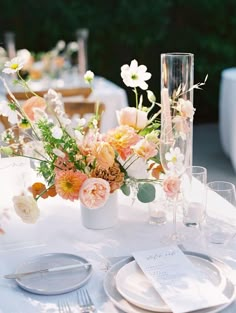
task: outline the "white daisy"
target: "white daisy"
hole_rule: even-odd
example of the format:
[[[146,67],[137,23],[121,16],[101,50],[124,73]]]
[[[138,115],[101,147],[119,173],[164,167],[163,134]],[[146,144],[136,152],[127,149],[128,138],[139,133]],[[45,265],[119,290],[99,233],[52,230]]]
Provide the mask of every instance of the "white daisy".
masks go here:
[[[139,87],[144,90],[148,89],[148,85],[145,81],[149,80],[151,77],[151,73],[147,72],[147,68],[144,64],[139,66],[137,61],[136,60],[132,60],[130,66],[126,64],[121,67],[121,76],[125,85],[129,87]]]
[[[16,57],[11,60],[6,62],[4,66],[5,67],[2,71],[7,74],[11,74],[15,73],[19,71],[23,68],[24,64],[24,62],[20,57]]]
[[[0,114],[8,118],[8,121],[12,124],[17,124],[18,122],[18,112],[17,112],[15,104],[11,103],[8,103],[8,102],[4,100],[0,102]]]
[[[177,172],[182,170],[183,168],[184,155],[181,152],[179,147],[175,147],[177,148],[170,148],[170,151],[165,154],[165,157],[167,161],[168,161],[167,166],[168,167],[170,171],[177,171]]]

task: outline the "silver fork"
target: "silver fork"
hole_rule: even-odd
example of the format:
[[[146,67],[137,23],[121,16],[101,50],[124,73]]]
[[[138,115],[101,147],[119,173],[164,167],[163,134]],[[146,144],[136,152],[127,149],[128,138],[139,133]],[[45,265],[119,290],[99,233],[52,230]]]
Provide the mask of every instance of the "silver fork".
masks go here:
[[[96,312],[96,309],[94,304],[87,290],[88,289],[79,289],[81,290],[77,291],[77,300],[80,308],[80,312],[83,313],[91,313]]]
[[[66,301],[62,302],[58,302],[58,305],[59,313],[72,313],[72,311],[68,302],[69,301]]]

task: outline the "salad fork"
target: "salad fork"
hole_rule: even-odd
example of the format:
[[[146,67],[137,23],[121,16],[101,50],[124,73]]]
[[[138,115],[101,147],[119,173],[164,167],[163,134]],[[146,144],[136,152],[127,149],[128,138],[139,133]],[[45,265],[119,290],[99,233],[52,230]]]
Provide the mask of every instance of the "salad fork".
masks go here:
[[[96,309],[94,304],[87,290],[88,289],[80,289],[77,293],[77,298],[81,313],[91,313],[96,312]]]
[[[68,302],[69,301],[64,301],[66,302],[58,302],[58,305],[59,313],[72,313],[72,311]]]

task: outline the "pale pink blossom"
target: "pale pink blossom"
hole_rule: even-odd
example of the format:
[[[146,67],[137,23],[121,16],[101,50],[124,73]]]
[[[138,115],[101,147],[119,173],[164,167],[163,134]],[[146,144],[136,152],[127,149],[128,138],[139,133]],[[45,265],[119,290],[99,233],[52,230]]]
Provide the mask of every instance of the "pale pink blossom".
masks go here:
[[[154,157],[157,153],[156,145],[152,142],[147,141],[149,140],[143,139],[136,144],[137,145],[132,146],[132,148],[135,154],[141,158],[145,160],[147,160],[152,157]]]
[[[177,176],[168,176],[163,182],[163,189],[168,197],[173,198],[177,196],[180,191],[180,185],[181,181],[180,180]]]
[[[90,178],[85,181],[81,187],[79,194],[79,197],[82,204],[86,207],[92,209],[96,209],[104,205],[106,202],[110,194],[110,187],[109,183],[105,180],[100,178]]]
[[[175,126],[175,129],[180,135],[183,139],[186,139],[186,134],[190,132],[190,128],[188,124],[188,121],[183,117],[179,115],[177,115],[173,118],[173,122]]]
[[[179,111],[181,115],[182,116],[188,118],[192,120],[193,118],[193,116],[195,112],[195,110],[191,101],[187,100],[185,100],[182,98],[181,97],[178,101],[178,105],[177,108]]]
[[[141,110],[139,110],[133,107],[126,107],[128,108],[124,108],[119,111],[116,112],[119,125],[127,125],[134,128],[138,130],[145,128],[148,122],[147,114],[148,113]]]

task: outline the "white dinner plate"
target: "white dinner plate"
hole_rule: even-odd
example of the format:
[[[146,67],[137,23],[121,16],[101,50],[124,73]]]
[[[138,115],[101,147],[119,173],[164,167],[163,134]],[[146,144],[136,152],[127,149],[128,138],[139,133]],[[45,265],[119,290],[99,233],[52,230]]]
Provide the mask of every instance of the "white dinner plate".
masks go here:
[[[230,268],[222,262],[214,258],[211,258],[206,255],[193,252],[185,252],[185,254],[189,256],[196,266],[205,273],[209,280],[211,280],[217,287],[221,289],[222,293],[227,297],[228,301],[226,304],[200,310],[194,311],[196,313],[215,313],[220,311],[231,304],[235,297],[235,287],[229,279]],[[154,311],[149,309],[145,309],[133,304],[120,294],[117,289],[116,284],[116,277],[118,273],[122,268],[128,264],[132,263],[135,260],[131,257],[123,260],[113,265],[107,273],[104,279],[104,289],[107,295],[110,299],[115,305],[117,307],[127,313],[150,313]],[[163,302],[158,312],[170,312],[170,310]],[[134,290],[136,287],[134,285]],[[167,311],[163,310],[167,309]]]
[[[151,311],[158,312],[171,312],[158,293],[135,261],[132,261],[121,268],[118,272],[116,276],[116,285],[117,289],[122,296],[127,300],[137,306]],[[225,277],[215,264],[207,260],[203,259],[193,256],[189,256],[189,258],[194,265],[202,272],[207,279],[222,290],[225,287],[226,281]]]
[[[16,279],[17,284],[22,288],[32,293],[44,295],[52,295],[61,294],[72,291],[83,286],[87,282],[90,277],[92,273],[92,267],[93,266],[89,265],[85,267],[76,268],[60,271],[42,273],[38,273],[31,275],[23,276],[20,278]],[[46,268],[64,266],[74,264],[88,263],[87,260],[77,255],[64,253],[52,253],[48,254],[39,255],[29,259],[19,266],[15,272],[16,274],[19,273],[28,272],[45,269]]]

